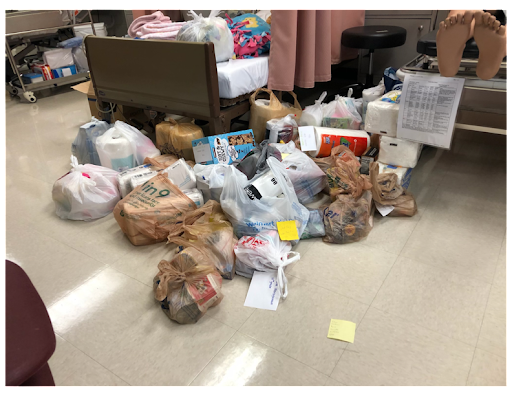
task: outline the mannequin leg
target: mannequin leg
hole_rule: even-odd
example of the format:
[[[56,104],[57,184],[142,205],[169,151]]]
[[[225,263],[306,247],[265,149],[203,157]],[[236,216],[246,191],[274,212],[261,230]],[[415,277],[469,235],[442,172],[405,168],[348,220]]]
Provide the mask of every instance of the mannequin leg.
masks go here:
[[[499,70],[501,62],[506,55],[506,26],[501,26],[500,22],[496,20],[496,17],[487,12],[477,11],[474,16],[475,23],[474,36],[476,42],[480,53],[476,71],[477,76],[483,80],[487,80],[493,78]]]

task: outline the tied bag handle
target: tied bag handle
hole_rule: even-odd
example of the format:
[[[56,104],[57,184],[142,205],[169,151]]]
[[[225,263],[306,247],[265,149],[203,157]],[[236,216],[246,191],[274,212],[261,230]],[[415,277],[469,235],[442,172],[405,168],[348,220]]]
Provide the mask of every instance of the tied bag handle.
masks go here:
[[[288,293],[287,284],[288,282],[284,272],[284,267],[297,261],[300,259],[300,253],[293,251],[291,251],[286,254],[286,259],[282,258],[278,264],[278,285],[280,289],[281,296],[283,300],[286,299]]]
[[[278,107],[276,106],[282,107],[281,103],[274,93],[270,90],[266,88],[259,88],[251,95],[250,100],[250,102],[251,106],[255,105],[255,101],[260,92],[264,92],[268,94],[270,98],[270,102],[269,107]]]

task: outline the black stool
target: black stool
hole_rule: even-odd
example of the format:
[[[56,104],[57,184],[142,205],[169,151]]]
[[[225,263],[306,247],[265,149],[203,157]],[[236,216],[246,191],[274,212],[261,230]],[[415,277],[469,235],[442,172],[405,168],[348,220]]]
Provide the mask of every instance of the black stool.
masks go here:
[[[343,31],[341,43],[345,46],[350,48],[365,49],[369,49],[369,68],[366,80],[365,89],[374,86],[373,77],[373,54],[375,49],[380,49],[391,48],[401,46],[405,43],[407,33],[405,29],[397,26],[386,26],[378,25],[376,26],[362,26],[347,29]]]

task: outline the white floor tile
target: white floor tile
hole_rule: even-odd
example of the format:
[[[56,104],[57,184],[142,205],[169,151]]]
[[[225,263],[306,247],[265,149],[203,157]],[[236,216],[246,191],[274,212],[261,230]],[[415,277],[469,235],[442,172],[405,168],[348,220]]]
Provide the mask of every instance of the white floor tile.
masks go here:
[[[506,386],[506,359],[503,358],[476,348],[472,366],[467,382],[467,385],[472,386]]]

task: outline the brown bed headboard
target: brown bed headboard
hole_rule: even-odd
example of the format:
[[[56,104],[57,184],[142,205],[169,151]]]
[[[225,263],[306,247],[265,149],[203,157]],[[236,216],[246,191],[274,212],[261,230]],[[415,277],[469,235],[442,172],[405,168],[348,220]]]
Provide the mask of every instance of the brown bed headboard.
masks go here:
[[[214,47],[212,43],[197,43],[156,40],[142,40],[123,38],[87,36],[85,42],[91,77],[98,99],[107,102],[126,104],[162,111],[191,116],[216,117],[220,115],[219,90]]]

